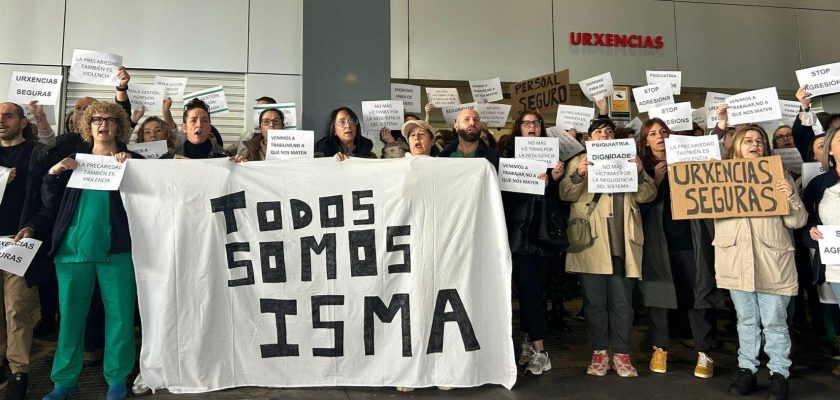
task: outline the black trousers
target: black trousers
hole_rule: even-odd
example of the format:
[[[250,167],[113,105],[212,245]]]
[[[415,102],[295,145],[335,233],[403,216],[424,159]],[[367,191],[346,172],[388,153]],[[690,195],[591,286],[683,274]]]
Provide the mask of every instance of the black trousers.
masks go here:
[[[716,319],[714,309],[700,309],[694,308],[694,300],[695,279],[697,272],[693,250],[670,252],[670,259],[671,267],[677,298],[678,308],[687,310],[689,323],[695,345],[695,351],[709,352],[711,345]],[[667,349],[670,337],[669,326],[669,309],[649,307],[650,323],[650,332],[652,344],[657,347]]]
[[[513,272],[512,277],[516,289],[520,312],[520,329],[528,334],[530,341],[543,340],[547,334],[547,325],[545,317],[545,304],[543,291],[551,258],[535,255],[522,255],[512,254]]]
[[[582,273],[578,274],[583,294],[583,308],[586,327],[593,346],[593,350],[612,350],[612,352],[625,354],[630,352],[630,346],[634,312],[632,304],[633,291],[636,284],[636,279],[626,277],[624,260],[613,256],[613,275],[606,275]]]

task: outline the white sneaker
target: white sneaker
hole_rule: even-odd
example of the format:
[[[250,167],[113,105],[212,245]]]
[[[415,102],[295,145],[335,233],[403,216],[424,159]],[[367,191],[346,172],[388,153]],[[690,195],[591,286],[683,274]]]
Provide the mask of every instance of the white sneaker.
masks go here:
[[[552,366],[549,358],[547,352],[534,352],[526,368],[526,372],[536,376],[540,375],[544,372],[551,370]]]
[[[528,340],[523,340],[520,346],[521,348],[521,352],[519,356],[518,361],[519,366],[526,366],[530,361],[533,355],[536,351],[532,344]]]
[[[148,394],[150,392],[150,388],[146,385],[141,375],[138,374],[132,386],[132,393],[136,396],[140,396]]]

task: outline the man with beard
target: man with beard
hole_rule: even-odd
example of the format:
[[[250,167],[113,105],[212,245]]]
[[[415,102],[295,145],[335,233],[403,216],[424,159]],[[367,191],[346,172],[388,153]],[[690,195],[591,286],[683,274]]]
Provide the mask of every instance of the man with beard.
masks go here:
[[[26,238],[45,240],[50,236],[52,221],[47,210],[41,205],[41,180],[48,170],[46,146],[34,140],[25,140],[23,131],[29,128],[22,107],[12,103],[0,103],[0,167],[11,169],[0,204],[0,237],[11,236],[15,241]],[[12,374],[9,387],[6,392],[6,399],[26,399],[30,367],[30,352],[35,322],[35,310],[38,304],[38,291],[34,286],[47,276],[47,263],[42,253],[48,247],[43,245],[23,277],[0,270],[0,290],[5,307],[6,332],[0,342],[0,360],[5,356]],[[7,385],[6,369],[0,371],[0,386]]]
[[[471,158],[482,157],[487,159],[498,171],[499,155],[496,149],[489,146],[480,140],[480,116],[475,110],[469,109],[464,109],[457,114],[454,129],[458,136],[458,140],[450,143],[444,148],[438,156],[440,157]]]

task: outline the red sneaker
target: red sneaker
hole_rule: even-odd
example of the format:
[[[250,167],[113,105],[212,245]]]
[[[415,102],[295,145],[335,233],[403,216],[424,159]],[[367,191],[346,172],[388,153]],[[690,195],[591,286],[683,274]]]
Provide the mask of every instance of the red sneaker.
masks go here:
[[[592,357],[591,363],[587,370],[587,375],[598,376],[605,376],[609,368],[609,359],[606,350],[601,350],[599,351],[594,351]]]
[[[638,377],[638,374],[636,370],[632,365],[628,354],[614,354],[613,359],[613,367],[616,371],[619,376],[625,378],[629,378]]]

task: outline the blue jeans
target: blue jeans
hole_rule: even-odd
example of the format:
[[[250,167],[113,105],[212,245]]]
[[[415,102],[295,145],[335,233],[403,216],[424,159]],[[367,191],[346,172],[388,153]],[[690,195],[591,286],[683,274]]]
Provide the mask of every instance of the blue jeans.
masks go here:
[[[761,345],[762,326],[765,340],[764,352],[769,356],[768,367],[772,373],[778,373],[787,378],[789,375],[791,343],[787,322],[787,307],[792,297],[772,294],[747,292],[735,290],[730,290],[730,295],[737,313],[737,327],[739,343],[738,358],[739,368],[748,369],[755,373],[760,365],[758,358]]]

